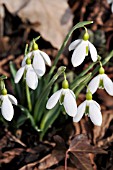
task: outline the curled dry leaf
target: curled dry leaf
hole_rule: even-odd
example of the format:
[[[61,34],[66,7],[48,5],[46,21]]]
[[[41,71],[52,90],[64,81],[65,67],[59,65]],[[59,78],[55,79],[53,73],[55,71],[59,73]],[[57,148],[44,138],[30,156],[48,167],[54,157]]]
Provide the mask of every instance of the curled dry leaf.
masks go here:
[[[98,147],[94,146],[91,145],[86,135],[82,134],[78,135],[77,135],[70,141],[70,145],[68,151],[67,149],[67,153],[70,155],[70,159],[73,164],[75,164],[76,167],[78,167],[78,166],[85,170],[90,170],[88,169],[92,170],[93,169],[91,163],[91,161],[90,161],[88,153],[99,154],[100,152],[100,154],[104,153],[103,154],[107,153],[107,152]],[[76,161],[76,165],[75,163]]]
[[[10,13],[18,15],[22,20],[25,24],[28,20],[31,23],[32,27],[35,31],[40,32],[41,36],[48,41],[55,47],[58,48],[60,47],[62,43],[72,24],[72,20],[73,16],[72,15],[69,7],[67,3],[67,0],[59,0],[55,1],[51,0],[28,0],[22,1],[24,0],[15,0],[17,1],[9,0],[2,0],[2,4],[6,4],[5,5],[10,12]]]

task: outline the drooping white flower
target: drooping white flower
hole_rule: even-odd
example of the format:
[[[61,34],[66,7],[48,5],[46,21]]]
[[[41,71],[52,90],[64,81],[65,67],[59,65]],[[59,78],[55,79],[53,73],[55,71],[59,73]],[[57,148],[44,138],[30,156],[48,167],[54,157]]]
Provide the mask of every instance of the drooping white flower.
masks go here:
[[[91,59],[92,57],[93,62],[96,62],[98,57],[97,56],[97,51],[93,44],[89,41],[88,42],[89,36],[90,35],[86,32],[83,37],[83,39],[80,39],[76,40],[70,44],[69,49],[69,51],[74,50],[73,54],[72,55],[71,61],[73,66],[76,67],[80,65],[84,60],[87,55],[88,55],[88,51],[90,51]]]
[[[52,95],[49,99],[46,105],[46,106],[47,109],[51,109],[57,104],[58,100],[62,106],[62,103],[64,107],[67,114],[70,116],[74,117],[76,115],[77,111],[77,106],[75,98],[75,95],[72,90],[71,90],[66,86],[62,86],[62,89],[59,90]],[[65,81],[67,81],[66,79]]]
[[[11,121],[13,117],[14,113],[14,110],[12,104],[17,105],[17,100],[13,95],[7,94],[7,90],[5,89],[2,90],[2,95],[0,95],[0,100],[2,101],[1,108],[1,112],[3,116],[7,121]]]
[[[113,0],[107,0],[108,3],[111,4],[111,10],[113,14]]]
[[[33,67],[31,63],[31,59],[29,58],[26,59],[26,64],[21,67],[17,72],[15,78],[15,83],[18,83],[22,77],[25,72],[26,72],[25,76],[26,82],[28,86],[29,87],[34,90],[37,88],[38,84],[38,77],[40,76]]]
[[[82,117],[83,117],[84,113],[89,116],[94,125],[100,126],[102,124],[102,120],[101,109],[99,105],[96,101],[92,100],[92,95],[89,91],[86,95],[86,100],[78,106],[77,113],[75,117],[73,119],[74,122],[79,122]]]
[[[113,96],[113,83],[109,77],[104,73],[104,68],[102,67],[100,67],[99,71],[99,75],[98,75],[91,80],[88,86],[88,88],[91,92],[93,94],[96,92],[97,88],[105,88],[106,92],[110,95]]]
[[[32,65],[35,70],[35,72],[36,72],[39,77],[40,75],[40,77],[44,75],[46,70],[45,64],[48,64],[46,65],[51,66],[51,61],[48,55],[44,52],[38,49],[38,46],[35,42],[34,46],[35,46],[33,50],[34,51],[29,52],[25,57],[22,62],[22,66],[24,66],[26,63],[26,59],[29,58],[33,60],[33,61]]]

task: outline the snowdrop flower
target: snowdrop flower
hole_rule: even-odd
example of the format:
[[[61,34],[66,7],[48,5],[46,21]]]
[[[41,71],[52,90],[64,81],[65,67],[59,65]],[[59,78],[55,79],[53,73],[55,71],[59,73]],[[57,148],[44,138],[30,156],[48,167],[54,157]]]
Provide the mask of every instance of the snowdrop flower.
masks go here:
[[[49,99],[46,105],[47,110],[48,109],[52,109],[57,103],[59,99],[59,101],[62,106],[62,103],[64,107],[67,114],[70,116],[74,117],[76,115],[77,111],[77,107],[75,97],[75,93],[74,95],[73,91],[68,88],[68,81],[66,80],[64,80],[62,84],[62,89],[59,90],[52,95]]]
[[[38,80],[39,74],[38,73],[33,67],[31,63],[31,59],[29,58],[26,59],[26,64],[21,67],[17,72],[15,78],[15,83],[18,83],[22,77],[25,71],[26,75],[25,76],[26,82],[28,86],[29,87],[34,90],[35,90],[38,85]]]
[[[88,51],[90,51],[91,57],[94,63],[95,62],[96,62],[98,57],[97,56],[97,51],[93,44],[92,43],[88,41],[89,37],[89,35],[86,28],[85,27],[86,31],[83,37],[83,39],[80,39],[76,40],[70,44],[69,49],[69,51],[74,50],[73,54],[72,55],[71,61],[73,66],[76,67],[80,65],[84,60],[87,55],[88,55]]]
[[[107,0],[109,4],[112,4],[111,7],[112,14],[113,12],[113,0]]]
[[[26,63],[26,59],[29,58],[33,60],[33,64],[32,62],[33,68],[34,68],[36,73],[37,73],[37,75],[41,77],[42,76],[45,74],[46,69],[45,64],[48,64],[46,65],[51,66],[51,61],[49,57],[45,52],[41,51],[38,49],[38,46],[34,41],[33,46],[33,51],[29,52],[25,57],[22,62],[22,66],[24,66]]]
[[[101,66],[99,70],[99,75],[98,75],[91,80],[88,86],[88,90],[89,88],[92,94],[94,94],[96,92],[97,88],[105,88],[106,92],[110,95],[113,96],[113,83],[109,77],[103,72],[105,72],[103,67]]]
[[[12,104],[17,105],[17,100],[13,95],[7,94],[7,90],[4,88],[2,91],[2,95],[0,95],[0,98],[2,102],[1,107],[1,112],[3,116],[7,121],[11,121],[13,117],[14,113],[14,110]]]
[[[100,126],[102,123],[102,119],[101,110],[99,105],[96,101],[92,100],[92,94],[89,90],[86,95],[86,100],[78,106],[77,113],[75,117],[73,119],[74,122],[79,122],[81,118],[82,118],[84,113],[89,116],[91,120],[94,124],[95,125]]]

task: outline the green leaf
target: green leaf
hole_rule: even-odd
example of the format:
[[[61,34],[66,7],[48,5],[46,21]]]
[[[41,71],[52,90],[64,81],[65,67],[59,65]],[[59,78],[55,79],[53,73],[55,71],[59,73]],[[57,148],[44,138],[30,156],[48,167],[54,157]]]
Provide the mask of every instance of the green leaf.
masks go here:
[[[59,59],[59,58],[63,51],[65,47],[66,46],[69,39],[73,32],[77,29],[85,26],[89,24],[93,23],[93,21],[82,21],[84,22],[80,22],[75,25],[70,31],[67,35],[59,51],[58,52],[58,53],[54,61],[53,66],[52,66],[48,76],[47,82],[49,82],[50,79],[55,69],[55,67]]]
[[[87,79],[82,82],[78,87],[77,89],[76,87],[75,94],[77,98],[80,93],[84,88],[90,80],[92,78],[92,74],[90,74],[88,78],[87,76]]]
[[[60,108],[58,103],[53,109],[45,113],[42,119],[40,126],[41,131],[42,131],[40,135],[40,140],[44,139],[43,138],[43,137],[47,131],[48,129],[54,122],[58,117],[60,113],[61,109],[61,106]]]
[[[72,85],[70,87],[74,92],[75,89],[76,88],[82,84],[80,83],[82,83],[88,79],[89,79],[90,76],[91,78],[92,73],[88,73],[88,74],[80,78],[75,81],[73,81]]]
[[[23,107],[22,105],[18,105],[18,106],[23,113],[26,117],[26,120],[29,119],[31,123],[31,124],[35,130],[39,131],[38,127],[36,125],[33,117],[30,113],[27,108]],[[23,119],[24,122],[25,120],[24,115],[23,118],[21,119],[20,117],[19,124],[21,123],[22,125],[22,119]]]
[[[0,75],[0,80],[8,79],[7,78],[7,76],[3,75],[1,77]]]

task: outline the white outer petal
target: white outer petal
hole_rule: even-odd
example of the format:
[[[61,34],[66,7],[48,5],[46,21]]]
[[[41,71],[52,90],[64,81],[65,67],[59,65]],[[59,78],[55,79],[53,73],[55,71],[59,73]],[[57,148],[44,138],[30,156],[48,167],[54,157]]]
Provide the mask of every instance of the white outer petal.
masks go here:
[[[49,99],[46,105],[47,110],[48,109],[52,109],[57,103],[60,98],[62,92],[62,88],[61,90],[59,90],[52,95]]]
[[[98,58],[97,54],[97,50],[96,49],[92,43],[88,41],[89,50],[91,55],[92,60],[94,61],[92,62],[96,62]]]
[[[103,77],[103,81],[104,87],[108,94],[112,96],[113,96],[113,83],[109,77],[105,74],[103,74],[102,77]]]
[[[89,116],[91,120],[94,124],[94,125],[101,126],[102,122],[102,115],[100,110],[98,106],[92,101],[91,100],[89,107]]]
[[[111,8],[112,14],[113,12],[113,4],[112,2]]]
[[[113,2],[113,0],[107,0],[107,1],[109,4]]]
[[[86,55],[86,46],[88,45],[87,41],[82,40],[80,44],[77,46],[72,55],[71,61],[74,67],[76,67],[80,65],[84,60]]]
[[[81,118],[82,118],[84,113],[85,113],[86,104],[86,100],[78,106],[77,113],[75,117],[73,118],[73,122],[79,122]]]
[[[2,104],[1,108],[1,112],[3,116],[7,121],[11,121],[13,117],[14,113],[14,110],[12,105],[9,99],[8,98],[7,94],[6,96],[2,97],[4,98]]]
[[[38,84],[38,79],[37,75],[31,65],[27,70],[26,75],[26,82],[29,87],[34,90],[37,88]]]
[[[66,112],[68,115],[74,117],[77,113],[77,106],[75,98],[72,93],[72,91],[71,93],[69,89],[66,89],[65,95],[64,96],[64,100],[63,104]]]
[[[45,62],[48,66],[51,66],[51,61],[48,55],[44,52],[39,50],[40,55],[42,56]]]
[[[88,85],[87,92],[89,88],[89,90],[90,90],[92,94],[94,94],[99,86],[101,76],[100,78],[100,75],[98,75],[92,79]]]
[[[17,100],[13,95],[7,94],[9,99],[10,100],[12,104],[17,105]]]
[[[18,83],[22,77],[24,73],[25,67],[26,66],[21,67],[17,72],[15,78],[15,83]]]
[[[40,77],[44,75],[45,73],[45,68],[46,70],[45,65],[45,63],[43,58],[40,54],[38,49],[37,51],[33,51],[34,55],[33,62],[33,66],[38,76],[40,76]]]
[[[33,53],[31,52],[29,52],[24,58],[21,65],[22,67],[26,65],[26,60],[27,58],[31,58]]]
[[[82,40],[83,39],[79,39],[74,41],[69,45],[69,51],[74,50],[79,44]]]

